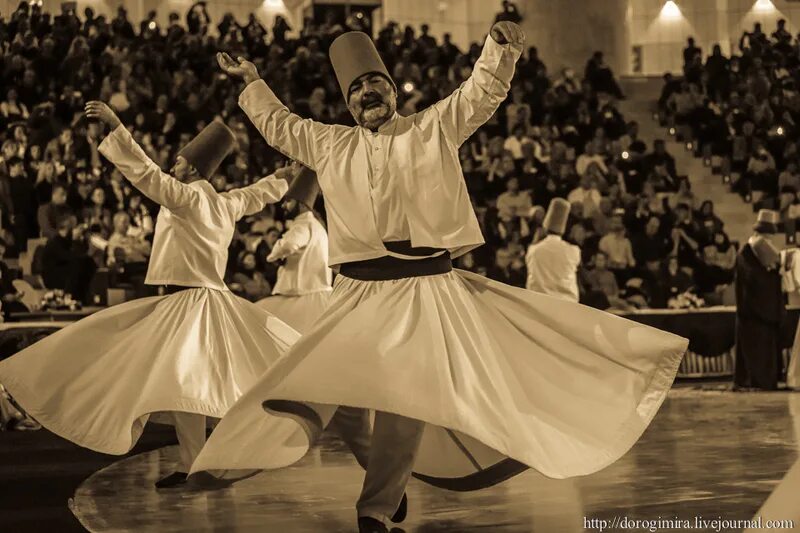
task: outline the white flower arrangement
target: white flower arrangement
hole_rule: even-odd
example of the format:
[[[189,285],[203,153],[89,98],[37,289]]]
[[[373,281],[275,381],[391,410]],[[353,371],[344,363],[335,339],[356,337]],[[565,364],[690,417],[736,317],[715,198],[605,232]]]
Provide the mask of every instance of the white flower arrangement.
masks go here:
[[[696,309],[704,307],[706,305],[704,300],[690,291],[687,291],[669,299],[668,304],[668,309]]]
[[[65,310],[74,311],[81,308],[81,304],[77,301],[69,294],[59,289],[57,289],[48,291],[43,294],[42,301],[40,306],[41,310]]]

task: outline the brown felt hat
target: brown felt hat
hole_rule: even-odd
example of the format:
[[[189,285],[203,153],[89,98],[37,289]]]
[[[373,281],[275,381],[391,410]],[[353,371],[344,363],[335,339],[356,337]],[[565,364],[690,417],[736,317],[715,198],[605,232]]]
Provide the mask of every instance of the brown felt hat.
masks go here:
[[[769,269],[777,267],[780,262],[780,252],[774,247],[770,241],[763,237],[757,237],[751,245],[751,246],[755,255],[765,268]]]
[[[178,156],[184,157],[204,178],[211,178],[216,170],[222,162],[232,151],[236,142],[233,132],[222,122],[215,120],[207,126],[179,152]]]
[[[359,77],[371,73],[377,73],[386,77],[396,90],[396,86],[384,64],[372,40],[366,33],[353,31],[342,34],[334,40],[330,47],[329,54],[332,65],[345,100],[347,101],[350,87]]]
[[[313,170],[303,166],[298,174],[292,181],[284,197],[284,200],[295,200],[308,208],[313,210],[317,198],[320,192],[320,187],[318,182],[317,175]]]
[[[777,233],[780,220],[780,215],[777,211],[766,209],[761,209],[758,213],[756,222],[753,228],[756,231],[760,233],[771,234]]]

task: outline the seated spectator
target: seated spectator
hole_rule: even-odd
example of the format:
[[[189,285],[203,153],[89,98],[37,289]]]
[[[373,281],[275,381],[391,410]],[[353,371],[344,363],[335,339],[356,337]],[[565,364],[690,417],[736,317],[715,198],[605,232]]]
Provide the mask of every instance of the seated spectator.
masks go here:
[[[92,233],[98,234],[105,239],[110,235],[113,227],[111,212],[106,206],[106,199],[105,190],[99,186],[95,186],[92,191],[89,200],[89,204],[82,211],[82,219]]]
[[[800,192],[800,172],[798,172],[798,168],[797,161],[791,159],[787,164],[785,169],[780,174],[778,180],[778,189],[782,192],[788,189],[794,192]]]
[[[598,153],[598,146],[595,141],[591,141],[585,144],[585,152],[578,156],[575,164],[575,168],[578,175],[581,176],[585,175],[591,163],[594,163],[598,165],[603,174],[607,174],[608,170],[603,156]]]
[[[598,252],[594,257],[594,267],[586,273],[585,278],[588,282],[591,290],[602,292],[607,299],[611,308],[618,309],[624,309],[628,307],[620,296],[620,292],[616,277],[607,267],[608,258],[604,252]]]
[[[572,204],[580,204],[582,208],[582,215],[586,218],[590,218],[599,208],[602,196],[598,189],[596,181],[590,175],[582,175],[579,187],[575,188],[567,195],[567,200]]]
[[[692,277],[683,270],[677,256],[672,255],[668,259],[660,277],[658,278],[656,291],[657,291],[661,300],[659,307],[666,307],[669,300],[689,290],[693,285]]]
[[[775,161],[771,153],[758,140],[754,152],[749,158],[744,176],[737,183],[736,190],[746,196],[753,190],[762,191],[777,197],[778,189],[778,183],[776,177],[776,166]]]
[[[107,266],[123,266],[127,269],[135,268],[146,271],[146,265],[151,252],[151,244],[141,236],[130,235],[130,216],[125,212],[117,212],[113,218],[113,232],[108,240],[107,249]]]
[[[695,117],[696,113],[703,105],[703,96],[696,84],[684,80],[680,85],[679,90],[672,95],[667,103],[668,107],[674,114],[676,125],[696,127]]]
[[[519,191],[519,180],[515,177],[510,177],[506,183],[506,191],[498,197],[496,207],[497,205],[498,215],[501,219],[508,219],[521,217],[527,215],[530,211],[532,207],[532,201],[530,195],[527,191]]]
[[[633,245],[634,255],[637,264],[644,266],[648,263],[660,263],[664,261],[671,250],[672,245],[671,241],[662,233],[660,219],[656,216],[651,216],[648,220],[645,226],[644,231],[634,236],[632,241]]]
[[[73,212],[67,205],[67,191],[65,186],[59,183],[53,185],[50,202],[39,207],[37,215],[38,224],[42,237],[49,239],[53,237],[57,234],[57,226],[58,220],[66,219]]]
[[[8,313],[29,311],[21,301],[21,296],[13,285],[15,277],[10,269],[4,260],[7,246],[5,241],[0,238],[0,306],[3,316],[7,316]]]
[[[657,162],[648,176],[647,182],[653,185],[655,191],[660,193],[677,191],[677,183],[667,170],[667,165],[663,162]]]
[[[78,226],[75,215],[66,215],[61,218],[56,226],[56,234],[48,239],[44,247],[42,257],[43,270],[42,275],[45,285],[49,289],[59,289],[63,290],[77,300],[86,303],[87,291],[97,266],[87,253],[86,231],[88,228],[84,225]]]
[[[687,178],[683,177],[677,181],[677,190],[671,197],[669,201],[670,206],[673,211],[678,204],[683,204],[687,205],[692,209],[696,209],[698,206],[698,199],[692,191],[691,188],[691,184]]]
[[[599,244],[599,250],[607,256],[608,260],[608,266],[615,274],[620,282],[626,281],[632,273],[630,270],[636,267],[636,263],[633,253],[631,241],[626,236],[621,215],[614,215],[611,220],[610,229],[609,233],[601,238]]]
[[[700,247],[701,235],[701,228],[698,223],[694,220],[692,210],[685,204],[679,204],[674,211],[675,220],[671,235],[673,246],[673,254],[677,255],[681,265],[690,266],[696,264]]]
[[[567,235],[564,240],[578,246],[581,251],[581,260],[582,264],[586,265],[590,264],[593,257],[598,253],[600,236],[590,228],[588,228],[582,223],[576,223],[571,226]]]
[[[13,210],[11,214],[11,230],[14,236],[14,247],[17,253],[27,251],[27,240],[36,236],[36,210],[37,206],[33,182],[26,174],[24,161],[16,156],[7,161],[8,169],[8,189]]]
[[[501,248],[495,251],[495,261],[493,265],[488,268],[487,275],[489,278],[517,287],[524,287],[526,280],[524,272],[516,269],[512,268],[512,263],[514,259],[513,255],[506,248]]]
[[[674,157],[667,151],[665,142],[661,139],[658,139],[653,142],[653,152],[645,156],[645,170],[649,173],[652,169],[661,164],[665,165],[667,173],[674,180],[678,179]]]
[[[270,295],[272,289],[270,284],[262,273],[256,270],[256,258],[254,253],[246,251],[239,254],[237,270],[232,279],[232,284],[243,297],[254,302],[262,299]]]
[[[696,217],[700,225],[710,221],[713,232],[718,232],[722,230],[723,224],[722,220],[714,213],[714,203],[710,200],[705,200],[701,205]]]
[[[714,264],[722,269],[726,271],[733,271],[736,261],[737,252],[726,233],[722,231],[718,231],[714,234],[712,243],[716,250],[715,260]]]
[[[610,230],[610,225],[614,207],[612,201],[609,197],[602,197],[599,202],[598,209],[595,210],[589,218],[591,219],[591,224],[596,234],[603,236],[607,234]]]
[[[5,101],[0,102],[0,114],[3,118],[6,125],[10,124],[14,122],[27,120],[30,116],[27,107],[18,98],[18,93],[16,88],[12,87],[7,90]]]
[[[709,245],[704,248],[702,257],[694,269],[694,285],[698,294],[705,300],[713,304],[721,304],[722,300],[722,293],[725,289],[733,280],[733,271],[724,269],[718,266],[717,248],[713,245]]]
[[[128,234],[134,236],[148,237],[153,234],[154,228],[154,223],[151,214],[143,202],[141,194],[133,194],[127,198],[127,206],[125,206],[125,210],[130,218],[130,227]]]
[[[526,128],[523,124],[517,123],[512,130],[512,135],[506,139],[503,146],[505,150],[510,152],[515,161],[519,161],[524,158],[523,151],[523,146],[526,144],[532,144],[532,140],[526,135]]]

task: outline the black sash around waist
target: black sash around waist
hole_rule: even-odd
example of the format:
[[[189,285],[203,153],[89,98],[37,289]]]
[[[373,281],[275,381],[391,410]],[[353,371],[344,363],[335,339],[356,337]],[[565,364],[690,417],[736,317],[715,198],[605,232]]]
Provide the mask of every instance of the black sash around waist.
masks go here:
[[[161,288],[163,288],[163,295],[170,295],[186,290],[197,288],[198,287],[192,287],[176,285],[162,285]]]
[[[410,241],[384,242],[385,248],[391,252],[413,257],[423,257],[419,259],[403,259],[391,256],[385,256],[374,259],[345,263],[340,266],[339,274],[349,278],[361,281],[384,281],[407,278],[445,274],[452,270],[452,261],[448,251],[433,248],[417,247],[412,247]],[[427,257],[437,253],[441,254],[433,257]]]

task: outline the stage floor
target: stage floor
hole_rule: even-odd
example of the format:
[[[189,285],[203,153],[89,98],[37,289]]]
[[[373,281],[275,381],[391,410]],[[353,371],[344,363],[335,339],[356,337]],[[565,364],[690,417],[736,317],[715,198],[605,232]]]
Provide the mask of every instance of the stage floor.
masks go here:
[[[491,489],[470,493],[450,493],[412,480],[408,488],[410,506],[408,518],[399,532],[521,532],[565,533],[594,530],[586,520],[623,518],[652,520],[665,519],[750,519],[796,459],[800,445],[800,393],[736,393],[675,389],[640,442],[623,459],[599,473],[578,479],[552,480],[530,471]],[[156,492],[152,483],[171,469],[176,456],[176,447],[144,453],[120,461],[92,475],[77,489],[71,510],[91,532],[340,532],[355,531],[354,503],[364,474],[339,442],[328,438],[296,466],[259,475],[217,493],[180,490]]]

